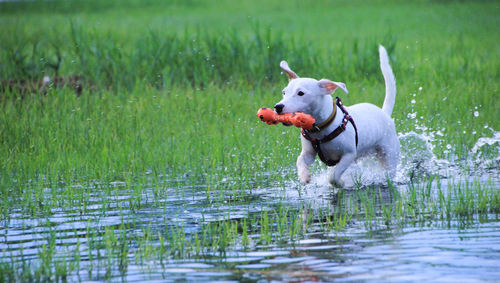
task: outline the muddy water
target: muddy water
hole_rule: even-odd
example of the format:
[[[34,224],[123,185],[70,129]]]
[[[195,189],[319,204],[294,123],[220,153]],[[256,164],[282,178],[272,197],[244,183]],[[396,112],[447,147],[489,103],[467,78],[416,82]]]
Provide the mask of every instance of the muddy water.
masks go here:
[[[140,257],[136,254],[142,244],[136,240],[144,236],[145,228],[157,233],[172,225],[182,228],[187,238],[199,232],[201,224],[226,219],[238,220],[261,215],[262,211],[273,211],[284,204],[292,210],[308,207],[308,212],[314,215],[320,209],[336,207],[336,192],[327,186],[325,170],[319,165],[314,168],[313,184],[304,187],[297,184],[291,171],[290,182],[283,187],[257,186],[238,201],[230,198],[231,193],[213,192],[207,196],[205,184],[183,184],[182,180],[169,180],[163,199],[154,195],[153,189],[145,188],[140,195],[141,207],[130,209],[130,202],[138,197],[134,192],[121,189],[122,183],[112,183],[118,188],[110,193],[96,193],[84,214],[77,209],[55,209],[50,217],[37,218],[13,212],[9,221],[0,225],[0,247],[2,262],[17,263],[29,262],[33,267],[42,266],[46,247],[54,240],[56,248],[52,260],[75,262],[78,256],[78,264],[66,279],[73,281],[103,280],[136,282],[151,281],[288,281],[318,282],[345,281],[357,282],[361,281],[494,282],[500,279],[500,214],[489,214],[470,218],[466,221],[460,220],[442,221],[433,219],[370,227],[361,219],[352,219],[342,230],[325,232],[321,227],[323,219],[316,217],[306,233],[293,243],[259,244],[245,248],[237,244],[229,246],[224,253],[207,254],[201,259],[178,259],[160,260],[156,258]],[[473,170],[463,171],[464,164],[436,158],[426,139],[412,133],[399,136],[404,148],[418,148],[419,154],[403,156],[396,183],[397,190],[404,194],[413,175],[437,174],[445,179],[477,181],[490,184],[495,190],[500,187],[498,152],[498,133],[490,139],[477,140],[474,156],[465,161]],[[344,181],[353,187],[345,191],[346,197],[356,198],[356,191],[377,188],[384,194],[383,199],[390,205],[390,194],[384,183],[386,178],[369,159],[359,163],[347,172]],[[125,237],[127,268],[120,269],[118,261],[108,261],[105,233],[112,230],[119,237]],[[445,191],[450,189],[445,181],[440,187]],[[152,248],[157,248],[159,244],[153,236]],[[438,185],[433,182],[432,190]]]

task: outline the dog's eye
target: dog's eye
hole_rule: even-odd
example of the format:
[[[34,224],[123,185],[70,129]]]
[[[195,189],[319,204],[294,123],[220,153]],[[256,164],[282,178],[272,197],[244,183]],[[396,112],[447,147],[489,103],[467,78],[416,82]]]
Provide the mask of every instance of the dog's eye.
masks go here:
[[[282,91],[282,95],[285,96],[285,91]]]
[[[299,96],[303,96],[304,94],[304,92],[300,91],[296,94]]]

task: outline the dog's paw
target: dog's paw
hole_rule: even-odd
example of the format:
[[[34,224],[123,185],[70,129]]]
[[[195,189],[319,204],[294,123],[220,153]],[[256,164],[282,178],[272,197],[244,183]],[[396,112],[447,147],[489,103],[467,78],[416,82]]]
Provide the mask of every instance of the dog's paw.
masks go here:
[[[298,174],[299,178],[299,179],[302,184],[306,184],[310,183],[311,179],[310,173],[308,172],[301,172]]]
[[[328,173],[328,181],[333,188],[343,188],[344,186],[344,182],[340,180],[340,177],[336,177],[336,170],[333,168],[335,167],[330,167]]]
[[[309,184],[311,179],[310,176],[306,176],[308,177],[302,178],[301,177],[300,182],[304,185]]]

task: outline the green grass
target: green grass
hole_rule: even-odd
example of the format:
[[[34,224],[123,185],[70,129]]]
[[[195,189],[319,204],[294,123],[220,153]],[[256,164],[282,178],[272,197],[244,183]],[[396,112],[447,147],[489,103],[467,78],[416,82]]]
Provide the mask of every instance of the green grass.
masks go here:
[[[350,94],[342,96],[344,103],[370,102],[381,106],[384,96],[384,85],[378,62],[377,46],[382,43],[388,50],[397,81],[398,94],[393,114],[398,132],[442,132],[433,140],[435,156],[463,161],[468,158],[472,147],[479,137],[489,136],[500,128],[499,87],[500,23],[498,2],[415,1],[410,3],[395,1],[318,1],[306,4],[301,1],[280,2],[134,1],[45,1],[0,3],[0,221],[6,224],[15,219],[14,212],[34,219],[47,219],[61,211],[105,217],[122,192],[130,196],[119,210],[121,214],[136,213],[145,208],[166,209],[162,201],[171,197],[172,186],[183,197],[186,187],[195,186],[206,195],[207,201],[222,206],[228,199],[234,203],[251,203],[253,189],[286,186],[295,178],[294,163],[300,149],[297,129],[262,124],[254,115],[259,107],[274,105],[287,81],[279,68],[279,62],[285,58],[300,76],[327,78],[346,83]],[[240,247],[251,248],[260,245],[287,245],[314,231],[341,231],[354,221],[363,221],[367,230],[398,225],[423,225],[428,222],[481,221],[481,216],[499,213],[500,198],[494,184],[459,182],[446,191],[431,187],[432,179],[423,178],[424,184],[410,183],[407,194],[391,193],[392,200],[385,203],[382,196],[386,189],[361,190],[341,198],[337,206],[307,213],[311,209],[280,207],[238,219],[228,217],[200,226],[198,233],[187,233],[182,225],[144,228],[143,233],[126,235],[127,231],[137,229],[134,224],[122,223],[123,227],[97,229],[89,225],[85,234],[85,245],[105,250],[111,257],[89,253],[87,257],[89,277],[95,276],[101,262],[106,261],[108,278],[116,272],[125,273],[130,260],[139,260],[202,257]],[[0,280],[65,280],[65,276],[80,269],[80,251],[86,247],[69,245],[64,253],[56,251],[55,235],[48,232],[37,256],[41,263],[19,262],[5,254],[0,263]],[[62,86],[56,82],[40,89],[37,85],[45,75],[67,79],[78,76],[83,90],[77,95],[71,85]],[[97,191],[100,208],[94,208]]]

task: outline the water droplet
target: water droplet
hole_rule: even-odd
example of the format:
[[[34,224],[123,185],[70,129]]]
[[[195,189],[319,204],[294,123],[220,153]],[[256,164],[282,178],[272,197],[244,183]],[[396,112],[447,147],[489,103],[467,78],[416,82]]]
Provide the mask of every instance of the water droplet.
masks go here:
[[[411,119],[415,119],[417,114],[416,112],[414,113],[410,113],[406,116]]]
[[[423,88],[421,86],[417,89],[420,91],[422,91]]]
[[[411,101],[412,104],[415,104],[416,102],[415,98],[414,100],[413,98]]]
[[[475,117],[478,117],[479,116],[479,112],[477,111],[475,111],[474,114]]]
[[[447,149],[451,149],[453,147],[449,144],[447,144],[446,147]]]

